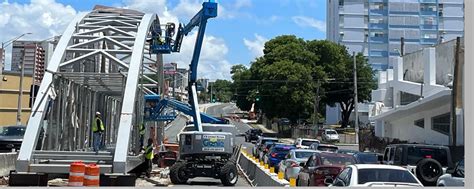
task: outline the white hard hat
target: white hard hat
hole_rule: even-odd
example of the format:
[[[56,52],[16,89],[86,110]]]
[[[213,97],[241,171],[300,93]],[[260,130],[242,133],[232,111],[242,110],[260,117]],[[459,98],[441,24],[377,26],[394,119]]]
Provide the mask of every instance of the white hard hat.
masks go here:
[[[96,112],[96,115],[101,115],[101,113],[100,112]]]

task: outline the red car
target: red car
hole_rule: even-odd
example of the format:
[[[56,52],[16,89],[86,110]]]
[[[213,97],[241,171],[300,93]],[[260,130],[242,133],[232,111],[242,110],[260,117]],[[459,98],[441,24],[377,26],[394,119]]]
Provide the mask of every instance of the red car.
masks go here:
[[[324,180],[329,177],[334,180],[337,175],[341,172],[346,165],[356,164],[356,159],[351,155],[334,153],[326,152],[317,152],[312,155],[301,169],[297,179],[297,186],[326,186]]]

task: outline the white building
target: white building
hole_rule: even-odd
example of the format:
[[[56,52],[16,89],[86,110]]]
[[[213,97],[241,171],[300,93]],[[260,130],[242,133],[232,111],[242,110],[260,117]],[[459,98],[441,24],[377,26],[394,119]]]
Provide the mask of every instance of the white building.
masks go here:
[[[350,53],[355,52],[362,52],[369,60],[369,62],[375,70],[385,70],[393,67],[389,57],[398,57],[401,50],[401,37],[405,39],[404,54],[413,52],[422,48],[438,44],[443,41],[451,40],[464,35],[464,0],[327,0],[327,39],[331,41],[345,45]]]
[[[358,106],[358,115],[360,126],[363,127],[371,123],[371,120],[369,119],[372,115],[372,110],[374,106],[374,103],[359,103]],[[335,104],[335,106],[333,107],[326,105],[326,117],[325,124],[328,125],[337,125],[342,119],[342,111],[339,104]],[[350,115],[349,122],[353,122],[355,119],[355,110],[353,110]]]
[[[444,145],[451,145],[452,127],[451,129],[452,92],[451,87],[454,67],[455,49],[455,40],[433,47],[425,48],[419,51],[400,57],[393,57],[394,69],[389,69],[380,72],[379,77],[378,89],[372,92],[372,100],[384,106],[378,106],[373,109],[374,117],[370,118],[375,122],[375,136],[391,139],[397,139],[410,142]],[[464,145],[464,129],[462,111],[457,114],[457,136],[456,145]]]

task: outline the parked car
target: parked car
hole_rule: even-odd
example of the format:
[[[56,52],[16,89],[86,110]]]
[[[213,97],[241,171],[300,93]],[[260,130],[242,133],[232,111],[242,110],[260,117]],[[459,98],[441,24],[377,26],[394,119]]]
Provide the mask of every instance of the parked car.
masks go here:
[[[0,150],[4,152],[6,151],[19,150],[21,146],[26,129],[26,126],[1,126],[0,129]]]
[[[453,167],[451,158],[451,154],[449,148],[444,146],[433,145],[417,144],[393,144],[386,147],[383,158],[384,164],[401,166],[405,167],[417,177],[421,182],[425,186],[436,186],[438,178],[445,173],[448,167]]]
[[[445,174],[439,177],[437,182],[437,186],[464,186],[464,178],[465,174],[464,169],[464,159],[461,159],[456,165],[454,169],[448,169]]]
[[[345,166],[355,164],[356,162],[355,158],[351,155],[334,153],[324,152],[317,152],[312,155],[301,169],[299,174],[297,178],[297,186],[327,186],[324,181],[326,178],[330,178],[334,179],[342,170]]]
[[[325,129],[323,133],[322,134],[322,139],[323,141],[332,142],[339,142],[339,136],[336,130],[332,129]]]
[[[258,157],[260,153],[263,149],[265,142],[269,141],[278,142],[278,139],[273,137],[268,137],[260,136],[257,141],[254,147],[253,146],[252,152],[255,157]]]
[[[250,142],[258,140],[258,137],[262,135],[262,130],[258,129],[250,129],[245,132],[245,142]]]
[[[265,142],[265,143],[263,147],[263,150],[260,151],[258,157],[260,161],[263,161],[264,160],[264,156],[268,153],[270,149],[273,145],[278,144],[274,141],[269,141]]]
[[[409,171],[403,167],[387,165],[371,164],[358,164],[356,165],[349,165],[340,173],[337,176],[334,180],[332,178],[328,178],[325,180],[326,184],[331,184],[328,186],[362,187],[394,187],[398,186],[411,187],[423,187],[420,181]]]
[[[356,150],[344,149],[338,149],[337,152],[338,153],[346,154],[353,155],[356,153],[360,152]]]
[[[352,155],[356,158],[358,164],[379,164],[379,162],[378,157],[376,153],[368,152],[359,152]]]
[[[313,143],[310,147],[309,149],[325,152],[337,152],[339,150],[337,146],[330,144],[323,144]]]
[[[12,125],[10,126],[0,126],[0,152],[10,152],[14,150],[19,150],[23,141],[25,132],[26,132],[26,126],[22,125]],[[44,135],[44,130],[42,127],[38,138],[35,150],[41,150],[42,148],[43,141]]]
[[[270,149],[265,155],[264,158],[264,162],[270,166],[273,167],[275,167],[275,170],[279,170],[278,165],[279,164],[281,160],[285,159],[286,155],[288,154],[290,150],[296,149],[297,148],[293,145],[283,144],[274,144]]]
[[[309,149],[310,146],[314,143],[320,143],[320,141],[316,139],[302,138],[298,138],[295,140],[295,144],[297,148],[308,149]]]
[[[297,178],[301,168],[307,161],[310,156],[317,152],[318,151],[306,149],[293,149],[295,150],[290,150],[284,160],[280,161],[279,165],[277,166],[279,167],[278,172],[282,172],[284,176],[284,178],[288,180],[291,178]]]

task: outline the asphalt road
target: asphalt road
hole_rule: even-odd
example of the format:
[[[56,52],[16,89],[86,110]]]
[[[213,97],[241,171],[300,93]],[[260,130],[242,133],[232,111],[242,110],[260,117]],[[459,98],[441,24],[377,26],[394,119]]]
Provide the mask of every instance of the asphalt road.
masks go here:
[[[239,110],[234,104],[218,104],[220,105],[211,106],[207,108],[206,113],[215,116],[219,117],[226,114],[233,113]],[[186,119],[182,117],[179,117],[171,123],[172,125],[165,131],[165,135],[168,137],[169,141],[176,141],[177,134],[181,132],[185,125]],[[249,125],[239,122],[231,122],[236,126],[233,132],[235,139],[236,144],[242,144],[242,147],[246,149],[251,149],[252,145],[251,143],[246,143],[244,137],[237,137],[236,135],[243,133],[251,127]],[[220,180],[211,178],[197,177],[199,178],[190,179],[186,185],[207,186],[215,186],[219,187],[223,186]],[[250,185],[243,176],[239,175],[238,183],[234,186],[244,186],[248,187]]]

